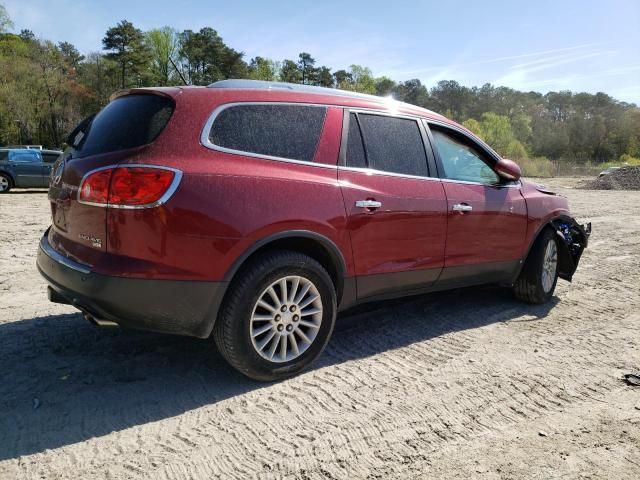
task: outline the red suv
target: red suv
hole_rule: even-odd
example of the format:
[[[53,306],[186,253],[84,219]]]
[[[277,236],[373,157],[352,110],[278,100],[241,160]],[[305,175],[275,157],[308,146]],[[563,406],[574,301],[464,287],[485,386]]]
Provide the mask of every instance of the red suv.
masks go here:
[[[363,302],[493,282],[514,287],[516,297],[533,304],[548,301],[559,277],[570,281],[587,241],[591,225],[583,228],[569,216],[567,200],[537,184],[520,180],[520,170],[513,162],[503,159],[468,130],[436,113],[389,99],[317,87],[229,79],[206,87],[134,89],[118,93],[99,114],[81,123],[68,139],[69,149],[53,168],[49,196],[54,221],[41,240],[37,264],[47,282],[50,301],[74,305],[94,322],[205,338],[212,335],[223,356],[242,373],[259,380],[281,379],[299,372],[321,353],[331,335],[337,312]]]

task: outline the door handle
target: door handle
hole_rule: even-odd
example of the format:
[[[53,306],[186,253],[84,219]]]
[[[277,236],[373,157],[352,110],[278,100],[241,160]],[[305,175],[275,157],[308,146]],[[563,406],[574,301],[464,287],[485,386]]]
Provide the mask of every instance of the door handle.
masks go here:
[[[473,208],[472,206],[464,203],[460,203],[458,204],[454,204],[452,208],[453,211],[464,213],[465,212],[470,212],[474,209]]]
[[[372,200],[359,200],[355,202],[355,206],[359,208],[376,209],[381,207],[382,203],[378,201]]]

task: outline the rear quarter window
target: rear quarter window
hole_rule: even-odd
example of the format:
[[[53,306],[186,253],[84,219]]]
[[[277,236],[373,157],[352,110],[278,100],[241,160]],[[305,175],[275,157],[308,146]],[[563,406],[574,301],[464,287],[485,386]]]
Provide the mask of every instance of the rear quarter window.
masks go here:
[[[74,132],[71,146],[74,151],[74,156],[87,156],[132,148],[152,143],[167,125],[174,109],[174,103],[172,99],[162,96],[149,94],[124,95],[113,100],[90,121],[76,132]]]
[[[209,142],[215,146],[238,152],[278,158],[307,161],[313,160],[324,122],[327,108],[323,106],[254,104],[236,105],[225,108],[215,117],[209,133]]]

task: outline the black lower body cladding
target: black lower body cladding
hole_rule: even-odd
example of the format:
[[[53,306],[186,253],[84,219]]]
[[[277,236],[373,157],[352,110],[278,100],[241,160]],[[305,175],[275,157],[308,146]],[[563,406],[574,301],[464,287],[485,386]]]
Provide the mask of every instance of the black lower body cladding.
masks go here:
[[[37,267],[53,291],[51,295],[52,300],[72,305],[95,319],[116,323],[122,327],[205,338],[210,335],[219,307],[227,287],[227,282],[180,281],[126,278],[101,275],[91,272],[84,266],[60,257],[50,246],[45,235],[40,242],[37,258]]]

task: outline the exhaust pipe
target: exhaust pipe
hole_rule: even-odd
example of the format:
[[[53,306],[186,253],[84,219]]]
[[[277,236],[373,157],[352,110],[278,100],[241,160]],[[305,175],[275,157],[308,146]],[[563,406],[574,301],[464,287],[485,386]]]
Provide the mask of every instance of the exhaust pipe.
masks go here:
[[[96,326],[101,327],[117,327],[120,326],[116,323],[111,321],[100,319],[97,318],[85,311],[82,311],[83,315],[84,318],[91,323]]]

